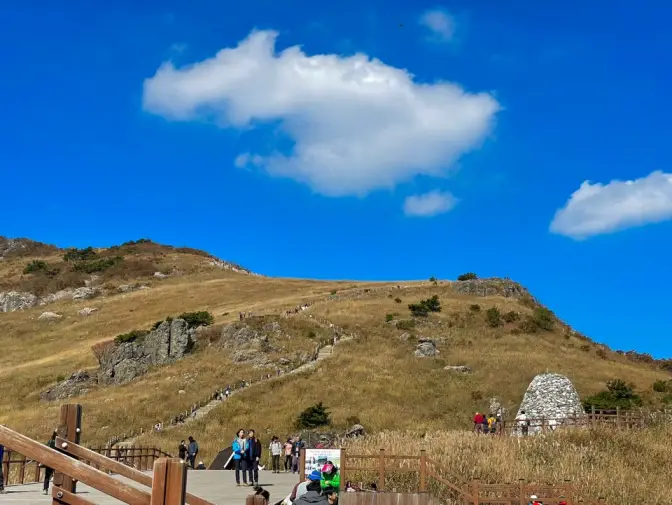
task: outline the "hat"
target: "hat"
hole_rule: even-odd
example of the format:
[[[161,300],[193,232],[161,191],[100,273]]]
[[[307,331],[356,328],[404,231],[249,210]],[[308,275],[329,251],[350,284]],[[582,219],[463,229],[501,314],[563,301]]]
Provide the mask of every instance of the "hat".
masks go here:
[[[308,480],[313,481],[320,481],[321,479],[321,473],[317,470],[313,470],[307,477]]]
[[[333,473],[334,469],[334,465],[330,463],[326,463],[322,468],[322,473],[326,474],[330,474]]]
[[[530,498],[531,499],[535,500],[539,498],[535,495],[531,495]]]

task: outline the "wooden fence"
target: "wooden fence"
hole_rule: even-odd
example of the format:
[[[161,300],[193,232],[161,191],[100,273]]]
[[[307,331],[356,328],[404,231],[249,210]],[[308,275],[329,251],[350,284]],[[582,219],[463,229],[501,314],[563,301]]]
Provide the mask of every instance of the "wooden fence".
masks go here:
[[[186,493],[187,466],[184,461],[162,457],[154,461],[152,477],[119,461],[110,458],[79,445],[81,433],[81,405],[62,405],[60,421],[54,449],[0,425],[0,444],[12,451],[25,455],[33,461],[38,461],[55,471],[53,480],[52,505],[94,505],[76,492],[77,483],[81,482],[107,495],[130,505],[214,505],[203,499]],[[152,488],[148,491],[125,483],[111,476],[107,472],[117,473],[137,483]]]
[[[467,482],[456,483],[446,476],[439,464],[427,456],[423,449],[419,456],[388,455],[383,448],[377,455],[363,455],[351,454],[344,449],[340,449],[340,480],[342,490],[348,481],[356,481],[364,476],[372,479],[377,491],[401,491],[413,493],[429,493],[447,503],[470,505],[527,505],[532,494],[537,495],[545,505],[556,505],[564,500],[568,505],[583,504],[587,505],[604,504],[604,499],[600,498],[596,501],[585,500],[571,482],[566,481],[561,484],[528,483],[522,480],[516,483],[490,484],[482,483],[477,479]],[[360,483],[359,489],[367,488]],[[301,457],[305,462],[305,454]]]
[[[44,468],[36,461],[32,460],[21,454],[6,448],[2,463],[4,482],[5,486],[12,485],[17,485],[41,482],[44,477]],[[90,451],[141,471],[151,470],[157,460],[163,457],[171,458],[171,455],[153,447],[137,447],[133,446],[125,448],[118,447],[96,448],[89,448]],[[83,460],[98,469],[99,467],[94,461]]]

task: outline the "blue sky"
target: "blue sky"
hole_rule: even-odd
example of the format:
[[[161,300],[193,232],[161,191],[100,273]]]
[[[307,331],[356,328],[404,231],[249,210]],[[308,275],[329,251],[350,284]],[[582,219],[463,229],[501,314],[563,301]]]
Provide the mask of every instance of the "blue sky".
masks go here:
[[[454,278],[465,271],[517,279],[577,330],[619,349],[635,349],[662,357],[672,355],[668,253],[672,240],[672,148],[668,118],[672,112],[669,20],[672,8],[661,2],[518,2],[480,1],[417,4],[376,0],[329,2],[116,1],[118,2],[6,2],[0,5],[0,191],[4,213],[0,235],[28,237],[64,246],[109,245],[145,236],[169,244],[198,247],[267,275],[340,279],[393,279]]]

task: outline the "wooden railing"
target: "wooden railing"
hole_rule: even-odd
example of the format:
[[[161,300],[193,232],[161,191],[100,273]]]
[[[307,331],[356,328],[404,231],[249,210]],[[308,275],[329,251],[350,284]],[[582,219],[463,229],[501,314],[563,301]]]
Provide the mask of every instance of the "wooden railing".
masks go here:
[[[370,455],[350,454],[346,449],[341,449],[340,469],[340,481],[342,490],[348,481],[356,481],[364,475],[372,478],[377,491],[402,491],[414,493],[429,493],[439,498],[445,503],[471,505],[527,505],[530,496],[534,494],[546,505],[556,505],[563,499],[568,505],[583,504],[605,504],[604,498],[600,498],[596,501],[584,500],[574,485],[569,480],[557,485],[537,483],[526,483],[523,479],[516,483],[492,484],[482,483],[477,479],[461,482],[455,482],[447,476],[439,464],[427,456],[425,450],[421,451],[419,456],[388,455],[383,448],[378,454]],[[358,489],[365,490],[367,486],[361,480]]]
[[[52,494],[53,504],[76,505],[93,505],[91,502],[76,494],[76,486],[79,481],[105,494],[130,505],[214,505],[207,501],[186,493],[187,464],[181,460],[161,457],[153,462],[153,476],[148,475],[119,461],[114,460],[89,449],[80,446],[78,442],[81,435],[81,405],[63,405],[61,409],[61,420],[55,441],[55,450],[49,447],[0,425],[0,443],[8,449],[21,454],[50,468],[55,470]],[[114,472],[145,486],[152,487],[149,492],[127,484],[105,472]]]

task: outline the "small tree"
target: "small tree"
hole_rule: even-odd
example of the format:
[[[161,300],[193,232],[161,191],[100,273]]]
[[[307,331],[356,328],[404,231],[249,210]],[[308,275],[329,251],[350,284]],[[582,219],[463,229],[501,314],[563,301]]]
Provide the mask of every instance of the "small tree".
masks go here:
[[[520,318],[520,314],[514,311],[507,311],[503,316],[504,321],[507,323],[512,323],[518,321]]]
[[[474,280],[478,279],[477,275],[475,273],[471,272],[467,272],[458,276],[457,279],[459,281],[463,281]]]
[[[620,379],[614,379],[607,382],[607,389],[589,397],[583,401],[584,406],[587,410],[593,408],[600,409],[612,409],[620,408],[625,410],[642,405],[642,400],[640,396],[635,393],[633,386]]]
[[[206,311],[200,311],[196,312],[185,312],[177,317],[186,321],[189,327],[208,326],[214,323],[214,318],[210,312]]]
[[[309,407],[299,414],[296,421],[296,427],[300,429],[312,429],[323,426],[328,426],[331,422],[330,415],[326,407],[320,401],[319,403]]]
[[[23,271],[23,274],[28,274],[36,272],[41,271],[47,270],[48,264],[41,260],[34,260],[27,264]]]
[[[499,326],[501,323],[501,315],[499,310],[495,307],[490,307],[492,308],[487,309],[485,313],[487,322],[489,326],[494,328]]]
[[[438,280],[433,276],[429,278],[429,282],[434,283],[432,284],[436,285],[438,284]]]
[[[439,301],[438,295],[433,295],[431,298],[423,300],[416,304],[409,304],[408,307],[411,312],[413,316],[418,316],[423,317],[427,316],[431,312],[440,312],[441,310],[440,299]]]
[[[668,386],[669,388],[668,382],[663,380],[657,380],[653,383],[652,388],[654,392],[664,393],[668,391]]]

